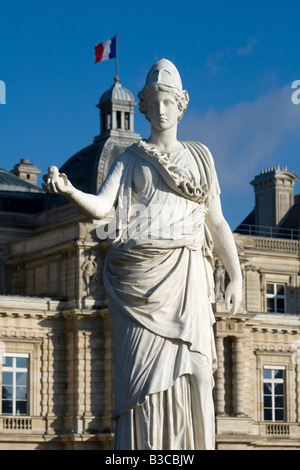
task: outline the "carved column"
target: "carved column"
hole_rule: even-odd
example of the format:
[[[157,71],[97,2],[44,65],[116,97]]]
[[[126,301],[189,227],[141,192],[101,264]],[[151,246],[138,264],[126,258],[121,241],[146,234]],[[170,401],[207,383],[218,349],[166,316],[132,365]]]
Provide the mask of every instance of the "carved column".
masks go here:
[[[218,362],[218,368],[215,375],[216,382],[215,385],[215,404],[216,414],[220,416],[221,415],[225,415],[225,393],[224,370],[224,337],[216,337],[216,346]]]
[[[114,109],[112,112],[112,127],[111,127],[114,131],[117,127],[117,123],[116,112]]]
[[[78,366],[78,320],[74,312],[66,312],[64,314],[66,325],[66,351],[67,369],[66,380],[67,384],[66,401],[66,433],[77,433],[77,422],[76,420],[78,412],[78,372],[77,374]]]
[[[300,354],[297,356],[295,356],[295,361],[296,365],[295,369],[296,377],[296,415],[297,413],[296,419],[296,423],[297,421],[300,425]]]
[[[244,372],[243,349],[243,339],[239,337],[236,337],[233,344],[233,360],[234,382],[234,407],[236,416],[245,416],[244,407],[244,399],[243,401],[244,393]]]
[[[87,318],[78,311],[70,311],[65,314],[66,329],[67,372],[67,403],[66,424],[67,422],[66,432],[77,434],[84,434],[86,431],[86,423],[91,422],[91,359],[90,342],[91,332],[88,328]]]
[[[85,433],[83,419],[86,413],[87,384],[86,379],[87,379],[86,360],[86,345],[87,341],[86,332],[82,331],[78,328],[77,335],[77,344],[73,346],[75,346],[76,362],[77,365],[75,373],[74,388],[74,395],[76,398],[76,432],[79,434]]]
[[[58,398],[61,384],[58,378],[57,368],[59,365],[55,363],[55,354],[59,354],[59,350],[58,339],[56,335],[50,332],[46,334],[42,344],[42,372],[41,395],[41,409],[42,415],[45,419],[45,432],[48,434],[54,434],[58,429],[62,432],[62,428],[58,422],[57,413],[58,410],[61,405]],[[36,392],[39,390],[40,384],[38,383],[33,385]]]
[[[265,274],[260,272],[260,294],[261,292],[260,301],[260,309],[262,312],[266,312],[267,311],[266,296],[266,289]]]

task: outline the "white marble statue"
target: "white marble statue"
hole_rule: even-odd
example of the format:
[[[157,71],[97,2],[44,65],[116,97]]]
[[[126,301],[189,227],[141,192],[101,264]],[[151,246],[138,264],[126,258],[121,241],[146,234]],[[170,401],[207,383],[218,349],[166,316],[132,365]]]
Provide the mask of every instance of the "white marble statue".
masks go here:
[[[220,191],[213,160],[208,148],[197,142],[181,142],[177,140],[177,126],[188,104],[188,93],[183,89],[180,76],[176,68],[169,60],[161,59],[151,67],[143,89],[139,94],[140,110],[151,123],[151,133],[149,138],[131,146],[115,160],[97,195],[86,194],[74,188],[64,175],[60,175],[56,167],[50,167],[44,187],[47,191],[63,194],[82,211],[94,219],[102,219],[117,208],[122,215],[118,220],[115,236],[111,240],[104,267],[103,278],[112,317],[112,332],[114,347],[114,417],[116,421],[114,448],[125,450],[211,450],[215,448],[215,425],[212,393],[216,356],[212,327],[214,320],[211,304],[214,300],[212,247],[231,279],[225,295],[226,307],[235,315],[241,302],[242,288],[242,277],[233,236],[223,216],[219,197]]]

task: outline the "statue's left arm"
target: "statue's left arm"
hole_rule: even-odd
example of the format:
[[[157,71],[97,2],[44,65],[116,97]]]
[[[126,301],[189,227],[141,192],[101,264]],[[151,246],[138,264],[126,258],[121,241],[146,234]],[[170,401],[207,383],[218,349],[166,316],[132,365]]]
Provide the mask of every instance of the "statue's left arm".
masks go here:
[[[220,259],[230,278],[230,282],[226,290],[225,301],[226,309],[230,310],[230,303],[232,303],[231,314],[236,315],[242,299],[242,275],[234,238],[228,224],[223,215],[219,195],[209,201],[209,211],[206,217],[206,222],[207,226],[210,231],[217,257]]]

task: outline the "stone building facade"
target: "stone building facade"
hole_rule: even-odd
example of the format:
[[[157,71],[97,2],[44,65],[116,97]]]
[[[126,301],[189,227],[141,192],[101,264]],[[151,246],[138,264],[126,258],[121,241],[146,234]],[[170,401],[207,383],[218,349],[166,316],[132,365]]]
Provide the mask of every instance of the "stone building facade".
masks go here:
[[[0,352],[2,359],[0,367],[1,396],[0,407],[0,449],[103,450],[111,448],[114,429],[112,417],[112,345],[110,333],[110,316],[102,280],[102,271],[107,249],[107,242],[100,242],[97,236],[98,223],[83,216],[62,197],[44,194],[36,185],[37,169],[25,159],[10,172],[0,169]],[[224,307],[224,290],[228,281],[222,266],[217,261],[215,273],[216,303],[214,307],[216,320],[215,331],[219,367],[215,375],[216,441],[218,450],[300,449],[300,290],[299,200],[292,195],[296,176],[285,169],[266,170],[253,181],[257,196],[255,209],[236,230],[234,234],[244,278],[243,302],[237,316],[231,319]],[[116,79],[113,87],[102,95],[99,104],[101,118],[100,133],[91,144],[68,160],[62,168],[74,185],[85,191],[96,193],[115,157],[140,136],[134,132],[134,97]],[[276,218],[262,218],[262,211],[281,215]],[[262,208],[267,197],[269,208]],[[263,189],[266,198],[259,197]]]
[[[266,450],[279,449],[299,449],[300,427],[300,281],[299,261],[300,249],[300,210],[299,197],[294,197],[294,186],[298,176],[284,168],[274,167],[263,170],[251,183],[255,190],[255,208],[235,231],[234,235],[243,275],[243,301],[238,315],[231,319],[224,310],[223,299],[215,304],[216,326],[216,338],[219,366],[216,376],[215,398],[217,431],[217,444],[219,449],[262,449]]]
[[[235,238],[239,253],[244,276],[244,296],[241,311],[235,318],[229,318],[222,303],[216,303],[216,341],[219,365],[216,375],[215,397],[218,449],[259,449],[270,450],[299,449],[300,425],[300,385],[299,272],[299,241],[236,234]]]

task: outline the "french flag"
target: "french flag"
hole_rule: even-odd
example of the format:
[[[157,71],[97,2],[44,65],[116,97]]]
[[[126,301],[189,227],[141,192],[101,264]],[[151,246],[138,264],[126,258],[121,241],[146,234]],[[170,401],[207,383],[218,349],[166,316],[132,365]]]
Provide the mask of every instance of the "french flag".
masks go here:
[[[113,38],[98,44],[94,47],[95,51],[95,58],[96,56],[95,63],[97,63],[106,60],[116,58],[116,37]]]

